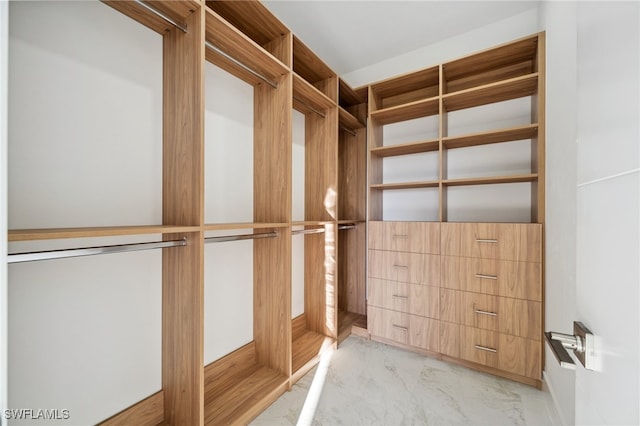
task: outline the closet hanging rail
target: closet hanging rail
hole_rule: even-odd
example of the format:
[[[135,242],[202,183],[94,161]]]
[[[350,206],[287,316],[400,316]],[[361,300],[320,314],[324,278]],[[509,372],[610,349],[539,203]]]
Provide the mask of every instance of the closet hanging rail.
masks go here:
[[[179,240],[164,241],[114,245],[91,247],[86,247],[44,251],[7,254],[8,263],[20,263],[25,262],[66,258],[116,253],[146,250],[180,246],[187,246],[186,238]]]
[[[209,49],[219,54],[232,62],[253,75],[266,83],[275,89],[278,89],[278,84],[270,79],[259,73],[238,60],[231,56],[214,45],[210,41],[205,41],[205,46]]]
[[[256,239],[270,238],[277,237],[278,232],[274,231],[274,232],[263,233],[253,234],[249,234],[235,235],[225,236],[207,237],[204,239],[205,243],[213,243],[222,242],[243,240]]]
[[[306,102],[299,98],[295,96],[293,96],[293,99],[311,110],[311,111],[324,118],[326,117],[326,114],[323,112],[316,109],[310,105]]]
[[[185,33],[187,33],[187,27],[184,25],[177,22],[162,12],[140,0],[134,0],[136,3],[167,22],[171,24]]]
[[[342,126],[340,126],[340,129],[344,131],[349,134],[350,134],[355,137],[356,136],[357,136],[356,132],[346,127]]]
[[[292,230],[292,235],[309,234],[315,234],[324,233],[326,229],[322,228],[315,228],[311,229]]]
[[[356,227],[356,225],[354,224],[350,224],[348,225],[341,225],[337,228],[340,230],[344,230],[355,229]]]

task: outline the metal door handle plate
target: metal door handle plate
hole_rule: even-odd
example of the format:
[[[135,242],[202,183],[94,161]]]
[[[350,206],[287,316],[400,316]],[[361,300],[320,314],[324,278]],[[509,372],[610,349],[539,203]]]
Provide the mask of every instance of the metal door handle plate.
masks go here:
[[[574,335],[554,332],[544,332],[545,338],[561,367],[571,369],[575,369],[575,363],[567,350],[572,350],[575,356],[587,370],[595,370],[594,343],[595,339],[593,334],[580,322],[574,321]]]

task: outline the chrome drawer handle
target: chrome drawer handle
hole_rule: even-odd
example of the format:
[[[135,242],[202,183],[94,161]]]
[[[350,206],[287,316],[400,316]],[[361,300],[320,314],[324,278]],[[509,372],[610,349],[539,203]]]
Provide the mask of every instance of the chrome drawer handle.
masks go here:
[[[410,298],[408,296],[404,296],[393,294],[395,295],[392,295],[393,298],[406,299]]]
[[[392,327],[399,329],[406,332],[408,331],[408,327],[401,326],[394,324],[392,324]]]
[[[475,348],[481,350],[493,353],[497,353],[497,351],[496,349],[483,346],[479,345],[475,345]]]
[[[477,274],[475,274],[476,279],[477,278],[484,279],[497,280],[497,276],[493,275]]]
[[[479,243],[498,243],[498,240],[496,239],[476,239],[476,242]]]
[[[402,239],[408,239],[409,236],[407,235],[395,234],[391,236],[393,237],[391,238],[397,239],[395,238]]]
[[[497,313],[488,311],[480,310],[475,310],[476,315],[477,314],[491,316],[497,316]]]
[[[399,265],[395,265],[394,263],[393,267],[397,269],[408,269],[408,266]]]

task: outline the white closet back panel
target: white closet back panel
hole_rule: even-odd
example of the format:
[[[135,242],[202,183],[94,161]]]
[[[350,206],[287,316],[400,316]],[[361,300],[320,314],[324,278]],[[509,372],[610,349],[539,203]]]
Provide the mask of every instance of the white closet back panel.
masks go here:
[[[94,424],[160,390],[162,386],[161,361],[162,296],[161,251],[146,251],[44,261],[9,265],[9,342],[8,347],[9,369],[9,408],[40,408],[69,410],[70,419],[55,424]],[[58,241],[11,243],[11,251],[25,251],[87,245],[120,244],[142,240],[138,237],[66,240],[64,245]],[[144,239],[159,240],[161,236],[151,235]]]
[[[292,151],[292,221],[305,221],[305,115],[293,109],[292,118],[292,141],[293,139]]]
[[[391,124],[383,126],[383,138],[384,146],[396,145],[397,144],[414,142],[437,139],[438,135],[439,120],[437,115],[433,116],[423,117]]]
[[[97,2],[11,2],[10,7],[9,76],[9,228],[20,228],[157,224],[162,220],[162,37],[106,5]]]
[[[204,310],[205,314],[204,331],[204,361],[206,365],[239,348],[253,340],[253,241],[249,240],[205,244],[204,258],[205,262],[204,275]],[[253,232],[250,230],[208,232],[207,236],[233,235]]]
[[[417,189],[404,189],[384,191],[383,196],[383,220],[388,221],[439,221],[438,200],[439,196],[438,192],[438,188],[419,188]]]
[[[205,66],[205,223],[253,222],[253,112],[253,87],[206,61]]]

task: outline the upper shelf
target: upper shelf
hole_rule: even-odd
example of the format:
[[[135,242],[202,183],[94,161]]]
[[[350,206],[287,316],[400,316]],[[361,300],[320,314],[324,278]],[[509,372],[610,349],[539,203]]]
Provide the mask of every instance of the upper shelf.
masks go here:
[[[333,101],[337,103],[338,99],[338,93],[337,74],[330,68],[309,48],[299,39],[293,36],[293,71],[298,75],[322,92]]]
[[[262,79],[256,76],[255,73],[259,74],[273,82],[278,80],[280,76],[289,72],[287,66],[277,59],[254,41],[234,27],[218,14],[207,7],[206,11],[205,32],[206,41],[210,43],[225,54],[206,48],[206,59],[252,85],[264,83]],[[238,65],[235,61],[240,62],[243,66]],[[254,71],[248,71],[245,67]],[[229,59],[231,56],[234,60]]]
[[[186,18],[194,11],[201,7],[200,2],[196,0],[172,1],[156,1],[143,3],[139,1],[105,0],[101,0],[106,4],[162,35],[176,28],[176,26],[159,16],[155,11],[165,16],[184,28],[186,28]]]
[[[380,157],[385,157],[421,153],[425,152],[438,151],[439,147],[439,140],[429,140],[427,141],[415,142],[392,145],[377,147],[371,149],[371,154]]]
[[[378,82],[370,86],[370,112],[386,109],[399,105],[410,103],[439,96],[439,67],[436,66]]]
[[[443,95],[443,105],[445,110],[449,112],[488,104],[532,95],[537,92],[538,78],[538,73],[535,73],[526,75],[488,84],[481,86],[459,91],[454,93]]]
[[[153,234],[167,234],[197,232],[201,229],[197,226],[181,226],[159,225],[144,225],[142,226],[123,226],[101,227],[65,228],[29,229],[13,230],[9,230],[8,235],[8,242],[26,241],[79,238],[96,237],[121,236]]]
[[[291,67],[291,49],[288,42],[288,35],[291,31],[281,22],[264,6],[262,2],[246,1],[216,1],[206,1],[206,5],[212,10],[222,17],[287,66]]]
[[[416,101],[406,104],[387,108],[370,112],[370,118],[375,120],[380,126],[427,116],[436,115],[439,113],[439,97]]]
[[[293,103],[295,108],[303,113],[316,112],[324,113],[325,110],[336,106],[335,102],[296,73],[293,73]]]
[[[351,130],[355,130],[360,128],[364,128],[364,124],[359,121],[356,117],[342,107],[339,107],[339,123],[344,126]]]

